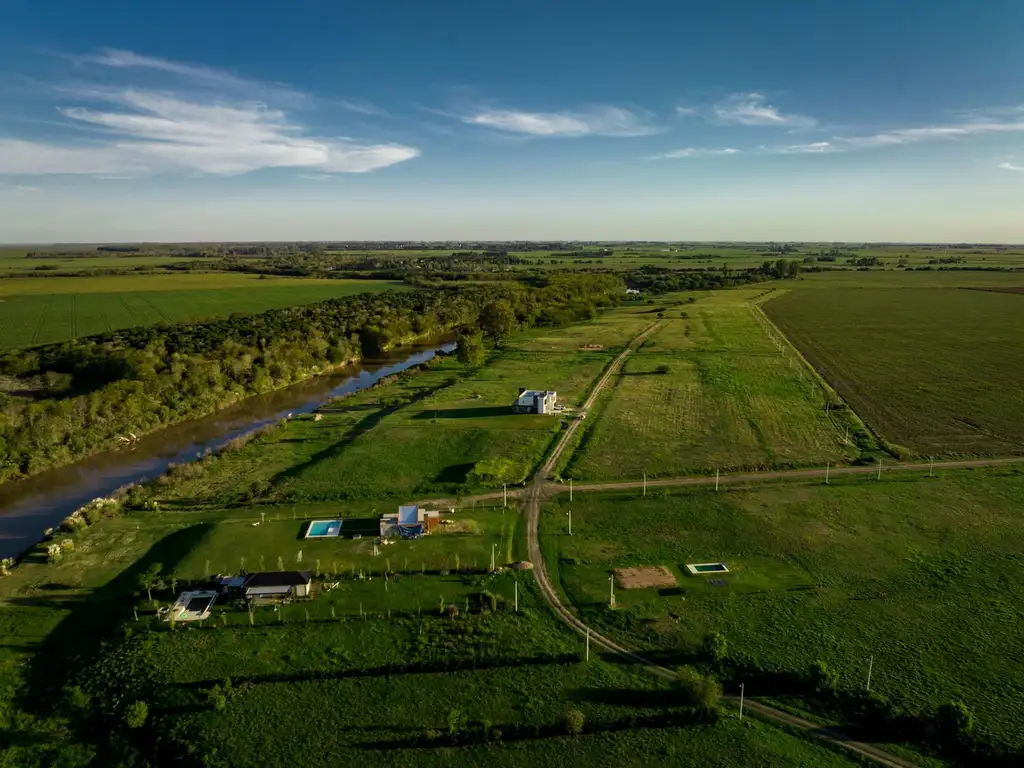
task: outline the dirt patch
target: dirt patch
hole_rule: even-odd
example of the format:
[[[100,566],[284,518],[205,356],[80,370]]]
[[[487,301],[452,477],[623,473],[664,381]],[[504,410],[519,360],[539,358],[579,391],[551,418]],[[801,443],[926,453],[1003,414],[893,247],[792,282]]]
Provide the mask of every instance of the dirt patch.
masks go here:
[[[604,345],[600,344],[587,344],[577,348],[581,351],[604,351]]]
[[[623,589],[636,589],[656,587],[671,587],[677,585],[677,580],[674,574],[665,566],[644,566],[640,567],[614,569],[614,575],[618,586]]]

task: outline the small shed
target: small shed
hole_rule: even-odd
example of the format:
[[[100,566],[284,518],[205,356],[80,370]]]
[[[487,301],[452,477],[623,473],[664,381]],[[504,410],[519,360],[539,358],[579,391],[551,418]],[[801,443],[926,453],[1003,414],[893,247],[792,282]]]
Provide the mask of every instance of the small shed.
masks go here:
[[[246,577],[243,588],[245,598],[251,599],[298,597],[306,597],[310,595],[312,590],[312,571],[281,571],[279,572],[259,572],[250,574]]]

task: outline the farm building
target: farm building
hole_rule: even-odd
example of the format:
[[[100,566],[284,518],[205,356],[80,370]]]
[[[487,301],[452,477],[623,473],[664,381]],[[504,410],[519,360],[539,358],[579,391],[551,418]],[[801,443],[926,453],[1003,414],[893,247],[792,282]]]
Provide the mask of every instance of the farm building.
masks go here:
[[[512,405],[513,413],[548,414],[553,413],[556,409],[557,392],[553,391],[530,390],[520,387],[518,398]]]
[[[280,572],[259,572],[246,575],[239,591],[245,599],[276,599],[290,597],[305,597],[310,596],[312,589],[312,571],[282,571]]]
[[[414,538],[430,532],[437,526],[440,520],[439,512],[426,510],[414,505],[400,506],[397,513],[383,515],[380,520],[380,538],[391,538],[397,536],[405,538]]]

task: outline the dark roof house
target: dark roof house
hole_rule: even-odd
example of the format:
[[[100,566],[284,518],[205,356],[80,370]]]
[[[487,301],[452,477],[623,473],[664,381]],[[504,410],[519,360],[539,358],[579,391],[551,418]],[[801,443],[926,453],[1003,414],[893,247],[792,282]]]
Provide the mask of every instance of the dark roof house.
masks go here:
[[[283,571],[279,572],[259,572],[250,574],[246,577],[243,587],[245,597],[250,598],[295,596],[302,597],[310,595],[312,575],[312,571]]]

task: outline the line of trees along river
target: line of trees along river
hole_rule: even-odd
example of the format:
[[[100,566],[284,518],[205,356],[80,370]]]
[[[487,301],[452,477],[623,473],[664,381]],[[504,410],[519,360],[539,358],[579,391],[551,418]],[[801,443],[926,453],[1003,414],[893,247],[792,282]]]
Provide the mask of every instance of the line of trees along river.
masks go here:
[[[607,275],[561,275],[536,288],[509,283],[440,290],[365,294],[297,307],[201,323],[136,328],[0,355],[0,375],[5,391],[0,393],[0,481],[15,479],[116,446],[125,435],[139,435],[179,421],[205,415],[244,398],[281,387],[402,344],[458,330],[475,328],[499,306],[515,326],[560,325],[594,315],[596,307],[614,304],[623,292],[623,282]]]

